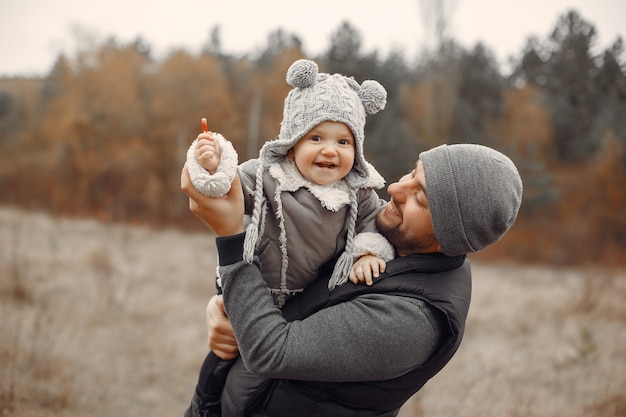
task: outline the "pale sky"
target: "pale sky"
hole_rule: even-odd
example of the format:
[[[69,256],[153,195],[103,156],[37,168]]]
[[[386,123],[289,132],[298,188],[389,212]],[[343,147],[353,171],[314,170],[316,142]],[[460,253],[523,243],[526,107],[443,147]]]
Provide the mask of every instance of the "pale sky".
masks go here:
[[[156,58],[161,59],[173,48],[183,48],[193,54],[198,53],[207,41],[212,27],[220,25],[223,51],[227,53],[251,52],[266,46],[268,33],[280,28],[301,38],[305,53],[315,55],[323,52],[329,45],[329,38],[343,20],[349,21],[363,36],[363,53],[376,49],[384,56],[391,48],[402,48],[409,60],[427,43],[419,6],[421,0],[320,0],[305,2],[290,0],[220,0],[178,0],[174,1],[138,0],[0,0],[0,75],[46,75],[60,52],[70,56],[89,39],[100,42],[112,36],[122,43],[129,42],[140,36],[150,45]],[[468,49],[481,40],[503,64],[510,55],[518,55],[530,35],[545,39],[555,26],[559,16],[571,8],[577,10],[585,20],[594,25],[598,33],[598,48],[607,48],[619,35],[626,39],[626,0],[457,0],[451,18],[450,34],[456,40]]]

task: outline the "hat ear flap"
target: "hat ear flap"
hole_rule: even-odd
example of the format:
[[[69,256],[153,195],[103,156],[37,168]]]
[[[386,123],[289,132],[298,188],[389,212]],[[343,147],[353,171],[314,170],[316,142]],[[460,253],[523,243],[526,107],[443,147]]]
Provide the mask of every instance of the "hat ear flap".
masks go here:
[[[384,87],[376,81],[372,80],[367,80],[362,83],[358,94],[367,114],[374,114],[385,108],[387,96],[387,93]]]
[[[304,59],[300,59],[293,63],[288,70],[286,77],[286,82],[291,86],[295,88],[306,88],[312,86],[315,82],[318,71],[318,65],[313,61]]]

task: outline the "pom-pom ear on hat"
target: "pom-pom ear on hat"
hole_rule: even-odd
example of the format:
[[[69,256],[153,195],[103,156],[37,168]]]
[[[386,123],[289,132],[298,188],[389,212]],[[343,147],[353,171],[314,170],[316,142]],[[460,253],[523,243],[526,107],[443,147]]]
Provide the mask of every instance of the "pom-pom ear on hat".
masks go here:
[[[367,80],[362,83],[359,93],[359,97],[363,103],[366,113],[370,114],[374,114],[385,108],[386,103],[387,93],[381,84],[373,80]]]
[[[306,88],[311,86],[315,83],[318,72],[318,65],[313,61],[301,59],[293,63],[288,70],[286,77],[286,80],[288,84],[295,88]]]

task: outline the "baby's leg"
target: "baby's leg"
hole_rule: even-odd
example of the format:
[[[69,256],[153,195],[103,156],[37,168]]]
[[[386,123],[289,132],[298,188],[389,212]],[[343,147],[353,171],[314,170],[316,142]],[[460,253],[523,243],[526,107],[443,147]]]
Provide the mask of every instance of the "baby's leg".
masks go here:
[[[213,352],[209,352],[201,368],[196,389],[189,407],[185,413],[185,417],[201,417],[206,415],[217,416],[221,415],[221,396],[225,384],[226,378],[234,360],[225,361],[217,357]]]

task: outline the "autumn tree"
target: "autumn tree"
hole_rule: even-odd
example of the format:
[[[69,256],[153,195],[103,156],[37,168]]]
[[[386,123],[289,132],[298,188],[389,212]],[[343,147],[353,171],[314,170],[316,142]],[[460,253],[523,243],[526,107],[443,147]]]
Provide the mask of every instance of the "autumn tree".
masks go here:
[[[15,98],[9,91],[0,90],[0,140],[5,141],[9,135],[8,133],[15,129],[15,125],[16,111],[17,103]]]
[[[554,140],[554,132],[551,119],[550,110],[545,104],[544,93],[541,89],[530,83],[525,83],[519,88],[511,86],[502,92],[502,110],[500,116],[493,126],[493,133],[495,140],[491,145],[504,152],[512,158],[517,166],[524,183],[524,196],[521,211],[534,216],[538,214],[547,207],[555,202],[558,196],[556,185],[548,164],[549,156],[553,152]]]
[[[258,157],[258,151],[266,141],[276,138],[279,133],[280,125],[282,119],[284,99],[292,88],[285,80],[286,74],[290,65],[295,61],[304,57],[301,40],[296,36],[279,29],[268,34],[266,46],[253,67],[246,80],[242,80],[249,95],[246,105],[248,118],[248,141],[247,152],[248,158]]]

